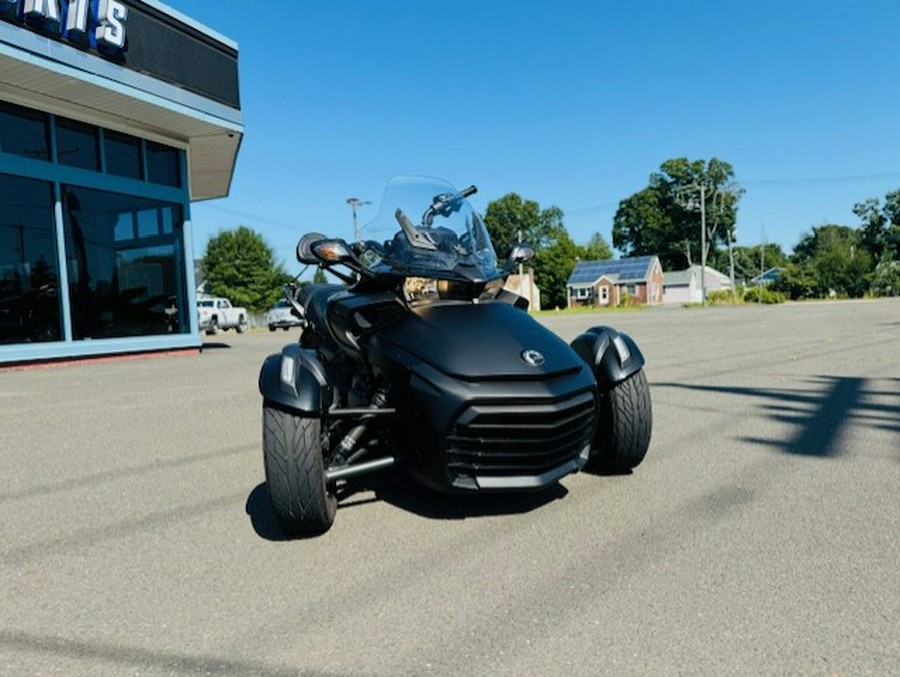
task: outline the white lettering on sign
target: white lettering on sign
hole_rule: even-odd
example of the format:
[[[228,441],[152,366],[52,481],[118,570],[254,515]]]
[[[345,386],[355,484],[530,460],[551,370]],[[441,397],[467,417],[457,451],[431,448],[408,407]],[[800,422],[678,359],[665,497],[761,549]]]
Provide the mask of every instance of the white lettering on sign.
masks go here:
[[[100,0],[98,7],[98,26],[95,31],[96,40],[118,49],[123,49],[125,43],[125,31],[124,22],[127,18],[127,7],[117,0]]]
[[[88,29],[88,20],[90,4],[90,0],[69,0],[68,5],[66,27],[67,32],[87,33]]]
[[[59,8],[57,0],[25,0],[23,9],[26,16],[38,16],[56,23],[60,22]]]
[[[58,32],[61,37],[84,46],[89,35],[91,45],[107,51],[125,49],[126,35],[125,23],[128,16],[128,7],[119,0],[0,0],[0,11],[7,20],[15,18],[17,8],[26,28]],[[92,10],[96,6],[96,16]]]

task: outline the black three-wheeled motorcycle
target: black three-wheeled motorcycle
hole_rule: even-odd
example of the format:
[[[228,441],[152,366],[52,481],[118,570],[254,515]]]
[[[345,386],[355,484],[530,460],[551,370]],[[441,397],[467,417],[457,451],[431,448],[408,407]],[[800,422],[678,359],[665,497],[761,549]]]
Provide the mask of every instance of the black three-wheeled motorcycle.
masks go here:
[[[466,199],[476,188],[459,191],[437,178],[394,178],[386,188],[379,215],[363,230],[390,236],[386,241],[347,242],[311,232],[297,246],[298,261],[323,267],[345,284],[310,284],[286,289],[286,297],[305,324],[300,341],[265,359],[258,383],[263,399],[263,449],[267,486],[274,512],[284,532],[292,536],[322,533],[331,527],[337,508],[336,488],[352,478],[397,465],[431,488],[453,492],[539,490],[584,467],[623,473],[643,460],[651,437],[651,402],[640,350],[629,336],[604,326],[588,329],[569,345],[527,315],[527,301],[502,286],[513,268],[534,254],[528,246],[516,246],[501,269],[482,221]]]

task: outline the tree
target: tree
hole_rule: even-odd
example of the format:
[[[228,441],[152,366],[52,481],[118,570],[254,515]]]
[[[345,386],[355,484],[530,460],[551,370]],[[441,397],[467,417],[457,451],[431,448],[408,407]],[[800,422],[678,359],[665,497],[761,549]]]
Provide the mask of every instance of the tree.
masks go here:
[[[275,260],[273,251],[259,234],[243,225],[234,230],[221,231],[209,241],[203,261],[205,276],[213,294],[229,298],[233,304],[246,307],[252,311],[260,312],[271,306],[281,295],[283,287],[291,278]]]
[[[541,290],[541,306],[566,306],[566,284],[579,252],[565,229],[562,210],[554,206],[544,209],[535,201],[524,199],[515,193],[510,193],[489,203],[485,215],[484,222],[496,250],[501,260],[520,239],[534,248],[535,254],[532,264],[536,283]]]
[[[803,237],[794,250],[791,262],[807,268],[815,282],[815,290],[818,296],[825,296],[833,293],[854,297],[861,297],[869,287],[868,273],[872,270],[871,255],[860,244],[860,235],[858,231],[847,226],[830,224],[815,228]]]
[[[706,225],[707,254],[715,252],[718,244],[725,244],[736,223],[737,204],[744,190],[735,182],[733,167],[728,163],[712,157],[709,161],[679,158],[667,160],[660,167],[660,172],[651,174],[647,187],[620,202],[613,224],[613,245],[626,256],[658,255],[665,269],[678,269],[703,260],[701,249],[701,204],[705,213]]]
[[[882,256],[873,273],[871,288],[874,293],[879,296],[900,296],[900,261],[894,260],[890,251],[885,251]]]
[[[549,235],[547,244],[537,251],[534,261],[535,281],[541,291],[541,304],[543,308],[567,307],[567,282],[574,268],[580,249],[573,241],[564,227],[560,226]]]
[[[315,284],[326,283],[329,281],[323,269],[318,267],[317,267],[313,276],[312,282]]]
[[[783,251],[780,245],[776,243],[768,243],[763,245],[733,247],[735,271],[735,277],[749,280],[763,272],[761,265],[767,270],[774,267],[785,268],[788,263],[788,258]],[[716,261],[710,264],[720,270],[727,271],[727,252],[723,252]]]
[[[555,230],[562,225],[563,212],[555,206],[542,210],[537,202],[524,199],[515,193],[510,193],[498,199],[490,202],[485,213],[484,222],[498,255],[502,260],[519,240],[519,233],[521,233],[521,241],[531,246],[537,251],[550,243],[551,238]]]
[[[781,273],[771,285],[773,290],[785,293],[788,297],[795,300],[802,299],[816,298],[820,295],[818,282],[812,270],[807,266],[788,261]]]
[[[886,194],[884,205],[876,198],[871,198],[854,206],[853,212],[862,222],[860,230],[860,245],[869,252],[873,260],[880,261],[885,253],[889,253],[892,260],[900,260],[900,190],[895,190]]]
[[[578,251],[577,256],[582,261],[595,261],[612,259],[613,254],[609,245],[599,232],[595,232],[590,238],[587,244],[577,246]]]

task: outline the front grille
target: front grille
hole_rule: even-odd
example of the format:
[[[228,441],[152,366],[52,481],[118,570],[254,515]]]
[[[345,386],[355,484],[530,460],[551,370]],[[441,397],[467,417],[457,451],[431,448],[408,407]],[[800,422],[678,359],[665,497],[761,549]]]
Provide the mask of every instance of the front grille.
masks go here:
[[[448,468],[458,475],[481,476],[528,476],[539,475],[577,457],[590,441],[595,417],[595,400],[592,392],[584,392],[565,400],[553,403],[536,404],[527,402],[501,405],[473,405],[464,410],[452,427],[448,440],[447,452]]]

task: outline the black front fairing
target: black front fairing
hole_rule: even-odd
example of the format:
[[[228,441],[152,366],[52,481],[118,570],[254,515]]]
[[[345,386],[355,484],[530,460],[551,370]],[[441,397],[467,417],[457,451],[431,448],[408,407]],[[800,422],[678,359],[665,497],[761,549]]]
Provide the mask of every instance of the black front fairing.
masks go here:
[[[392,344],[446,374],[465,380],[539,380],[584,368],[584,363],[565,342],[516,307],[502,302],[479,303],[433,304],[412,309],[398,322],[382,330],[377,337],[377,342]],[[542,364],[531,364],[522,357],[526,351],[536,351],[543,359]]]
[[[370,360],[383,366],[393,365],[403,376],[397,380],[392,400],[397,412],[395,440],[411,471],[421,481],[438,490],[462,491],[510,489],[537,489],[583,466],[594,429],[598,393],[594,376],[588,366],[568,345],[515,306],[500,302],[455,304],[442,303],[411,309],[394,323],[372,335],[367,344]],[[522,357],[527,351],[532,363]]]

